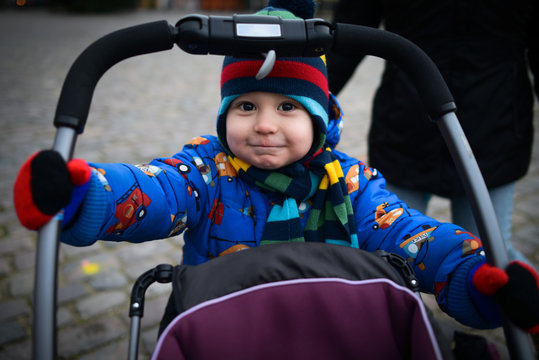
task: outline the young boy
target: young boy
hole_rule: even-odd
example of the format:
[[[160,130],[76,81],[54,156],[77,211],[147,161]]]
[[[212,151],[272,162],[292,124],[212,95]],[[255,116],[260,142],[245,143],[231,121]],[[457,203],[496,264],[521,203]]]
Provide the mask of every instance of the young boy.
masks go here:
[[[169,158],[160,158],[144,165],[110,164],[88,164],[76,159],[66,165],[54,151],[43,151],[33,156],[23,165],[15,186],[15,204],[21,223],[36,230],[65,206],[63,242],[78,246],[89,245],[99,240],[140,242],[177,235],[184,231],[183,263],[195,265],[232,252],[260,245],[291,241],[312,241],[332,243],[373,251],[380,249],[399,254],[412,263],[422,291],[434,293],[442,309],[462,323],[478,328],[499,326],[500,320],[491,295],[497,294],[503,311],[520,326],[531,332],[539,331],[539,296],[535,271],[516,262],[506,272],[486,265],[480,239],[456,225],[441,223],[410,208],[385,188],[385,180],[379,172],[335,149],[342,124],[339,105],[328,91],[326,68],[323,58],[278,58],[270,74],[260,81],[255,78],[263,60],[226,57],[221,76],[221,102],[217,122],[217,136],[201,136],[186,144],[182,151]],[[294,17],[290,12],[269,6],[258,14]]]

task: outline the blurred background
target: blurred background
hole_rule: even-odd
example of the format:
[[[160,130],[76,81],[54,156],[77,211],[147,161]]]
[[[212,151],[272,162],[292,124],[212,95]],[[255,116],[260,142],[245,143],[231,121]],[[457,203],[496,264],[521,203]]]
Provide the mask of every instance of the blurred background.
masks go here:
[[[2,0],[0,3],[4,8],[35,8],[39,7],[72,12],[87,13],[119,11],[146,9],[177,10],[192,10],[194,9],[206,11],[234,11],[257,10],[262,9],[267,0],[109,0],[92,0],[88,1],[82,0]],[[337,0],[317,0],[318,12],[331,12]]]
[[[51,147],[55,133],[52,123],[61,87],[71,65],[82,51],[94,41],[118,29],[164,19],[173,24],[189,13],[215,14],[250,13],[263,8],[265,0],[92,0],[0,0],[0,166],[3,170],[0,179],[0,359],[31,359],[32,304],[36,234],[21,227],[16,219],[12,202],[12,188],[17,171],[26,158],[38,150]],[[222,58],[215,56],[192,56],[175,48],[170,51],[128,59],[109,70],[97,84],[85,131],[77,141],[75,156],[96,162],[145,163],[156,157],[173,155],[194,136],[213,133],[219,101],[219,80]],[[58,274],[58,353],[60,359],[116,359],[126,357],[129,331],[128,301],[132,283],[140,274],[160,263],[178,264],[181,258],[182,238],[178,237],[138,244],[99,242],[84,249],[61,244]],[[384,65],[383,60],[368,57],[339,96],[345,115],[344,131],[339,149],[368,162],[365,143],[370,119],[371,102]],[[517,184],[513,232],[515,246],[539,266],[539,147],[535,144],[530,173]],[[148,290],[142,328],[139,359],[149,358],[156,342],[158,325],[170,291],[169,285],[153,285]],[[428,214],[442,221],[449,221],[447,202],[437,197],[429,206]],[[320,0],[316,16],[330,20],[336,0]],[[503,333],[498,330],[481,333],[500,346],[502,358],[507,356],[503,348]],[[451,330],[459,326],[440,315]],[[535,126],[539,127],[539,112],[536,105]],[[427,303],[434,308],[432,297],[425,297]]]

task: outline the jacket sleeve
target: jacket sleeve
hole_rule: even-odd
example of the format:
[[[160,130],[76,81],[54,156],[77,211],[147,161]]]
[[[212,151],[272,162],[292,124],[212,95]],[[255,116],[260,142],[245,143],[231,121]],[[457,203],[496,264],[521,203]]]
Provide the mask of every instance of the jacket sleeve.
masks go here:
[[[199,220],[204,199],[208,198],[205,184],[201,174],[192,163],[192,159],[183,152],[166,159],[157,159],[148,164],[137,165],[119,164],[99,164],[91,163],[92,171],[89,190],[75,222],[63,231],[61,241],[76,246],[90,245],[99,239],[113,241],[143,242],[148,240],[159,239],[180,234],[186,227],[195,226]]]
[[[468,274],[476,264],[485,262],[481,240],[475,235],[456,225],[437,221],[410,208],[394,194],[385,189],[385,179],[377,170],[360,163],[349,168],[347,172],[358,175],[356,189],[351,193],[358,230],[359,245],[363,250],[372,251],[380,249],[403,256],[411,264],[420,283],[421,291],[434,294],[440,307],[450,315],[462,323],[477,328],[490,328],[500,325],[491,323],[478,312],[468,291]]]

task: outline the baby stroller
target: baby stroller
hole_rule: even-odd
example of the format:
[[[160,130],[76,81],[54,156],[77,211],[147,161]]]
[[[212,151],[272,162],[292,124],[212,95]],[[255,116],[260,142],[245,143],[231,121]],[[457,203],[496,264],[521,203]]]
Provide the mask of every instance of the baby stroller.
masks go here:
[[[67,159],[72,156],[75,136],[83,132],[93,90],[98,80],[105,71],[117,62],[132,56],[170,49],[176,43],[185,51],[196,54],[209,54],[244,56],[267,54],[267,66],[271,66],[272,50],[282,56],[319,56],[328,48],[347,53],[356,49],[391,60],[402,66],[417,83],[418,90],[424,97],[426,106],[433,119],[437,119],[462,170],[464,179],[474,203],[482,206],[475,206],[482,239],[487,243],[488,259],[495,265],[504,267],[507,261],[498,228],[486,227],[487,221],[495,218],[490,202],[479,172],[454,114],[455,107],[451,97],[436,69],[425,55],[416,48],[400,38],[384,32],[354,26],[338,25],[334,28],[322,20],[288,21],[248,16],[219,17],[187,16],[172,27],[165,22],[153,23],[116,32],[100,40],[85,51],[73,66],[66,80],[59,102],[55,121],[58,131],[54,147]],[[59,221],[53,221],[40,231],[36,271],[35,331],[34,354],[54,358],[54,297],[55,272],[58,244]],[[517,357],[522,357],[518,353],[530,347],[521,342],[528,340],[511,325],[507,323],[506,332],[512,353]],[[241,24],[265,35],[267,41],[260,41],[260,37],[253,39]],[[272,37],[267,31],[276,27],[280,29],[279,37]]]
[[[417,291],[417,283],[409,265],[404,259],[385,253],[376,255],[362,251],[352,251],[342,246],[319,243],[289,243],[254,248],[222,257],[198,266],[178,266],[173,269],[160,266],[154,270],[164,275],[164,271],[172,275],[173,291],[162,322],[162,328],[168,324],[161,336],[154,354],[154,359],[209,359],[213,358],[236,359],[273,359],[277,358],[310,359],[352,359],[358,356],[369,358],[407,358],[440,359],[441,355],[424,307],[418,296],[410,291],[407,286]]]

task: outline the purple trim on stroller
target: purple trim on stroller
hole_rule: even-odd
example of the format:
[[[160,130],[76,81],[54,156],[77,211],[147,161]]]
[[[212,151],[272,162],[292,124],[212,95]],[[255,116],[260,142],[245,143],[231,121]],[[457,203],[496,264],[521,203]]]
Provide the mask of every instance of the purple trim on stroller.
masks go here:
[[[385,279],[374,279],[355,281],[333,278],[314,278],[283,281],[259,285],[204,302],[177,316],[169,325],[159,339],[152,359],[274,359],[278,358],[301,359],[355,359],[359,358],[386,359],[442,359],[441,354],[423,304],[419,297],[406,288]]]

